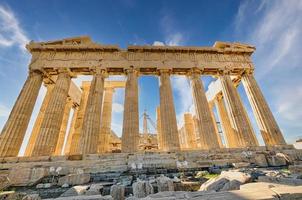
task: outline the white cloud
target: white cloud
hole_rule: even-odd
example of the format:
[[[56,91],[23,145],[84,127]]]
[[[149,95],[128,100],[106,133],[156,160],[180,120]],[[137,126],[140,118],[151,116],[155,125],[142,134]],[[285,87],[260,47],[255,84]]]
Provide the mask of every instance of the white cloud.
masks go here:
[[[163,42],[159,41],[154,41],[153,44],[153,46],[165,46],[165,44]]]
[[[179,107],[177,115],[177,119],[179,128],[182,126],[183,122],[183,114],[186,112],[192,112],[193,108],[193,102],[191,88],[188,79],[184,76],[173,76],[171,80],[173,89],[176,93],[178,96],[177,101],[178,102],[174,101],[175,105],[175,107],[177,103]]]
[[[166,44],[170,46],[177,46],[182,45],[184,40],[183,35],[179,32],[175,32],[177,33],[170,34],[166,36]]]
[[[117,103],[113,103],[112,106],[112,111],[118,113],[122,113],[124,110],[124,106],[121,104]]]
[[[25,46],[29,41],[29,40],[25,34],[23,29],[21,28],[18,20],[13,12],[9,8],[5,7],[2,5],[0,5],[0,46],[7,47],[15,45],[19,46],[20,49],[25,50]]]
[[[4,117],[7,118],[8,117],[10,112],[9,108],[2,104],[0,104],[0,117]]]
[[[235,21],[235,26],[237,34],[242,42],[249,43],[255,45],[257,49],[253,58],[255,65],[255,70],[256,76],[270,105],[274,113],[285,136],[289,141],[296,136],[301,133],[301,129],[302,111],[302,92],[301,88],[302,82],[302,66],[301,68],[302,59],[301,55],[302,49],[302,1],[296,0],[288,1],[284,0],[278,1],[243,1],[239,7]]]

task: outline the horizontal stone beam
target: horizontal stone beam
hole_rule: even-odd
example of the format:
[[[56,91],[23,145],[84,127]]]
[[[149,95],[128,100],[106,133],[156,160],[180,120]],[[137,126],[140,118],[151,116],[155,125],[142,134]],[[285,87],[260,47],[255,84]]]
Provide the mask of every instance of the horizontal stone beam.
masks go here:
[[[228,69],[231,74],[237,74],[244,70],[253,68],[253,64],[250,56],[254,52],[255,48],[249,45],[237,43],[216,42],[213,47],[163,46],[130,46],[125,50],[113,45],[103,45],[92,42],[89,37],[79,37],[55,41],[38,43],[32,42],[26,46],[32,55],[32,60],[30,65],[30,69],[46,71],[51,74],[56,74],[57,68],[67,68],[76,75],[91,73],[91,69],[96,67],[107,70],[111,74],[123,74],[125,69],[131,66],[136,67],[141,74],[157,74],[158,69],[170,69],[172,74],[185,74],[192,68],[197,68],[202,69],[204,74],[210,74],[215,75],[220,70]]]

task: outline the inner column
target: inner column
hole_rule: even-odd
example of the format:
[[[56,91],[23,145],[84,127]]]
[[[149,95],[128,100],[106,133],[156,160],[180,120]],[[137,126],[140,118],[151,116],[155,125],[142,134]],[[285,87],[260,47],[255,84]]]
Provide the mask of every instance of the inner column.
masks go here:
[[[139,138],[139,121],[138,98],[138,84],[137,80],[138,76],[138,72],[135,69],[131,68],[126,70],[127,79],[125,89],[124,112],[123,123],[122,138],[122,142],[121,151],[124,152],[135,152],[138,150]]]
[[[176,151],[180,149],[180,144],[178,134],[178,130],[177,126],[176,115],[174,105],[173,96],[170,79],[170,71],[168,70],[161,70],[159,71],[160,77],[159,81],[160,93],[160,113],[161,135],[162,137],[161,146],[164,151]]]

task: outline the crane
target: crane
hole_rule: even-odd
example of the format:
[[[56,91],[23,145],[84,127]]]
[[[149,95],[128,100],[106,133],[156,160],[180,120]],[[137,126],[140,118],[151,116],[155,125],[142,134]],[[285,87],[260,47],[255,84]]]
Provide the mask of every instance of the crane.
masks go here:
[[[146,135],[151,131],[147,130],[149,129],[148,126],[148,121],[149,121],[151,125],[155,130],[157,133],[157,130],[156,125],[153,121],[149,116],[146,111],[146,110],[145,108],[143,115],[142,113],[141,119],[143,116],[143,134]]]

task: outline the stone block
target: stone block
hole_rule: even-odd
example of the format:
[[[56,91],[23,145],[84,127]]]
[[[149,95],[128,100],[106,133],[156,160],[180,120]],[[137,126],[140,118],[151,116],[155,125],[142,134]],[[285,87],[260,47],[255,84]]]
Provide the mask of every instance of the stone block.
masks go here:
[[[84,195],[86,192],[88,188],[88,186],[73,186],[73,187],[67,190],[67,191],[60,195],[60,197],[66,197],[75,196]]]
[[[238,162],[236,163],[232,163],[232,165],[236,168],[245,168],[250,166],[250,163],[248,162]]]
[[[139,180],[132,185],[133,189],[133,193],[134,197],[141,198],[142,198],[154,193],[154,190],[152,184],[151,184],[147,181],[141,181]]]
[[[39,194],[30,194],[26,195],[26,196],[21,199],[23,200],[41,200],[41,196],[40,198]]]
[[[302,186],[302,179],[288,178],[280,177],[264,176],[259,176],[258,178],[258,182],[274,183],[279,184],[289,185],[296,186]]]
[[[59,178],[58,182],[58,186],[59,185],[61,186],[65,184],[72,185],[79,185],[87,183],[90,181],[90,174],[70,174]]]
[[[289,168],[288,168],[291,173],[294,174],[302,174],[302,164],[298,165],[289,165]]]
[[[51,156],[50,159],[52,161],[64,161],[68,160],[68,156],[62,155],[58,156]]]
[[[84,157],[80,154],[76,155],[69,155],[67,156],[67,160],[73,160],[71,161],[76,160],[82,160],[83,158]]]
[[[35,156],[33,157],[19,157],[19,162],[46,162],[50,161],[50,157],[48,156]]]
[[[0,191],[1,191],[9,187],[10,186],[10,182],[7,176],[0,176]]]
[[[4,159],[3,157],[3,162],[6,163],[17,163],[19,161],[19,157],[5,157]]]
[[[156,180],[157,185],[158,189],[159,192],[166,191],[174,191],[174,187],[173,180],[172,180],[169,178],[163,175],[160,175],[160,177],[157,177]]]
[[[112,187],[111,185],[110,192],[110,197],[111,195],[113,199],[116,200],[124,200],[125,198],[125,187],[121,185],[113,185]]]
[[[48,175],[48,173],[46,169],[44,168],[16,168],[11,170],[8,177],[10,181],[12,186],[29,186],[34,185],[39,182],[42,178]]]
[[[256,165],[260,167],[267,167],[268,165],[266,157],[264,154],[255,154],[254,158],[255,162]]]
[[[268,156],[266,157],[268,162],[268,165],[273,167],[286,166],[287,164],[286,159],[283,157],[275,155],[271,155],[273,156]]]

